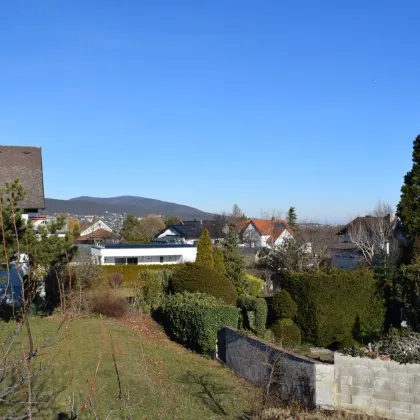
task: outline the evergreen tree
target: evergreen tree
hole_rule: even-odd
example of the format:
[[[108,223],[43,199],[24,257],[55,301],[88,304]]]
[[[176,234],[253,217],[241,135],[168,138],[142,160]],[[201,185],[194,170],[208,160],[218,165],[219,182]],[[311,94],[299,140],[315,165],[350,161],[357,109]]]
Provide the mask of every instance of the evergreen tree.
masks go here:
[[[417,255],[419,254],[420,248],[420,202],[418,198],[420,197],[420,135],[418,135],[414,141],[412,157],[413,165],[411,170],[404,176],[404,183],[401,189],[401,198],[397,208],[397,216],[400,218],[404,232],[410,240],[411,247]]]
[[[204,229],[199,239],[197,246],[197,254],[196,263],[199,265],[205,266],[210,268],[214,268],[213,246],[210,235],[207,229]]]
[[[221,245],[226,270],[226,274],[228,278],[235,286],[239,295],[245,292],[247,284],[245,269],[245,260],[238,246],[238,235],[232,223],[230,223],[228,227],[228,232]]]
[[[135,229],[138,225],[139,224],[139,220],[137,216],[133,214],[128,214],[120,230],[120,234],[122,235],[126,242],[130,242],[135,241],[134,234]]]
[[[220,248],[218,247],[215,252],[214,255],[214,269],[220,274],[224,276],[226,276],[227,275],[226,268],[224,261],[223,253],[222,252]]]
[[[297,217],[295,209],[295,207],[291,206],[288,211],[287,213],[286,220],[288,224],[292,229],[296,229],[297,225]]]

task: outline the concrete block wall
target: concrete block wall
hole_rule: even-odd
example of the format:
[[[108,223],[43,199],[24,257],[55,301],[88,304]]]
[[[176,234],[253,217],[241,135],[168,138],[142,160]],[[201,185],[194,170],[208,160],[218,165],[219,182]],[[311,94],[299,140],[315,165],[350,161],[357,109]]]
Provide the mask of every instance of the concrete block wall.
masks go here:
[[[342,408],[357,409],[371,415],[395,419],[420,420],[420,364],[410,364],[402,365],[397,362],[347,356],[336,353],[334,357],[335,405]]]
[[[334,366],[321,363],[314,360],[300,356],[279,347],[265,343],[255,338],[241,335],[235,329],[226,327],[220,331],[218,340],[219,344],[218,353],[221,360],[236,373],[265,388],[268,386],[284,400],[290,400],[297,401],[311,407],[316,406],[326,408],[333,407],[334,401],[333,387],[334,383]]]
[[[402,365],[397,362],[347,356],[336,353],[334,357],[334,364],[326,364],[298,355],[276,346],[265,343],[256,338],[241,335],[233,328],[224,327],[219,331],[218,350],[219,358],[236,373],[263,387],[272,382],[273,366],[278,375],[274,380],[275,386],[273,390],[283,399],[297,401],[311,407],[346,409],[354,409],[370,415],[399,420],[420,420],[420,364],[412,364]]]

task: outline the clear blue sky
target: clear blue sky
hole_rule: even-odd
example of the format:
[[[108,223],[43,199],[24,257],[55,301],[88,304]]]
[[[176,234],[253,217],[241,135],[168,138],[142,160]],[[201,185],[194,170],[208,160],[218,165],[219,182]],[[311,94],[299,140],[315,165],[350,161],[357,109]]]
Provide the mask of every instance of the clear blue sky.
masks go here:
[[[258,216],[262,208],[284,210],[294,204],[300,217],[339,222],[373,207],[378,198],[396,205],[404,174],[410,169],[412,141],[420,131],[420,82],[419,29],[420,1],[256,1],[238,0],[192,1],[40,1],[3,1],[0,10],[0,144],[42,146],[46,195],[52,197],[138,195],[191,205],[209,211],[229,210],[235,202],[249,215]]]

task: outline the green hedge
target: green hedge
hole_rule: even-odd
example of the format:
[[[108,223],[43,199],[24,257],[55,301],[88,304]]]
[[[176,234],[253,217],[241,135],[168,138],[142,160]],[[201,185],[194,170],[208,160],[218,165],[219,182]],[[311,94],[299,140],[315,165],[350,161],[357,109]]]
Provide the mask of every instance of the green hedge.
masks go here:
[[[271,327],[271,329],[276,339],[282,347],[289,348],[298,346],[301,342],[301,333],[299,327],[290,319],[282,319],[275,322]]]
[[[264,336],[266,330],[267,314],[267,305],[265,299],[261,298],[257,298],[253,296],[249,295],[241,295],[238,299],[238,306],[241,310],[242,317],[245,322],[245,327],[247,327],[254,331],[259,336]]]
[[[298,308],[298,313],[296,317],[296,322],[300,328],[305,342],[321,346],[328,346],[341,343],[353,338],[358,341],[366,342],[374,339],[379,336],[383,330],[385,313],[384,301],[381,293],[378,289],[374,277],[373,272],[366,269],[360,269],[353,271],[336,270],[330,273],[323,272],[311,273],[285,273],[281,281],[281,286],[290,293]]]
[[[142,280],[142,273],[152,270],[156,271],[160,271],[173,270],[177,267],[183,266],[181,264],[177,265],[169,264],[147,264],[143,265],[105,265],[101,266],[101,271],[100,275],[94,282],[93,286],[98,286],[104,284],[104,283],[109,284],[109,278],[112,273],[117,272],[123,274],[124,279],[120,287],[130,287],[141,286]]]
[[[276,317],[276,318],[283,319],[287,318],[291,319],[295,317],[298,313],[298,309],[296,304],[290,295],[290,293],[285,290],[278,291],[273,297],[272,304],[273,311]]]
[[[201,293],[197,293],[183,292],[185,293],[171,295],[167,298],[163,308],[163,313],[166,326],[168,333],[174,337],[177,341],[197,352],[208,355],[212,355],[216,349],[217,337],[218,331],[222,325],[234,327],[236,328],[238,324],[239,313],[238,309],[222,302],[211,296]]]
[[[171,282],[171,286],[174,292],[179,293],[184,291],[205,293],[213,296],[223,301],[228,304],[236,305],[237,297],[236,289],[230,281],[213,269],[195,264],[187,263],[185,265],[176,268],[173,272]]]

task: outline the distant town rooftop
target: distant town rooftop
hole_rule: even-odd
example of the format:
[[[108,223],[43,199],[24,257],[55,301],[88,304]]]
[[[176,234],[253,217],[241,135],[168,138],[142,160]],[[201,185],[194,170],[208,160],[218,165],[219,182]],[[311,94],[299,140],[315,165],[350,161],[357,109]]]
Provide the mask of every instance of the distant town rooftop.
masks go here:
[[[92,246],[92,248],[101,249],[128,249],[145,248],[143,249],[152,248],[158,248],[156,249],[163,248],[195,248],[195,245],[183,244],[154,244],[156,243],[148,244],[143,244],[129,243],[127,244],[104,244]]]

